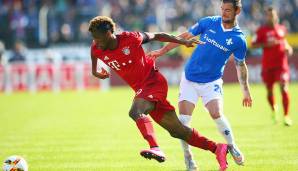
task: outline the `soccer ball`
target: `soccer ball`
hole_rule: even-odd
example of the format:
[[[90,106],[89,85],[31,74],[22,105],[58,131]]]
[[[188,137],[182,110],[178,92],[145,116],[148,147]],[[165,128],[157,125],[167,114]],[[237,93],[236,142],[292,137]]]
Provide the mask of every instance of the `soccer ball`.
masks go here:
[[[27,163],[24,158],[23,158],[19,156],[11,156],[7,158],[4,162],[3,167],[3,171],[28,171],[28,167]]]

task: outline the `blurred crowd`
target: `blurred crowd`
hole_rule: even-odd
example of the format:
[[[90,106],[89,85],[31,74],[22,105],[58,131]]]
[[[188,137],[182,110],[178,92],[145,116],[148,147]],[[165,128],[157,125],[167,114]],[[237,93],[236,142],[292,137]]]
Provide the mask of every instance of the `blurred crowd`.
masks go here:
[[[114,19],[119,28],[126,30],[159,31],[173,32],[185,29],[195,23],[195,21],[204,16],[220,14],[220,0],[0,0],[0,39],[8,49],[12,49],[22,42],[22,44],[30,48],[43,47],[48,47],[54,45],[66,44],[73,43],[89,45],[91,39],[88,33],[88,21],[93,17],[97,15],[107,15]],[[289,32],[298,32],[298,0],[242,0],[243,9],[242,13],[239,17],[239,23],[242,28],[247,34],[251,34],[262,22],[263,10],[266,5],[272,5],[279,11],[280,21],[287,26]]]

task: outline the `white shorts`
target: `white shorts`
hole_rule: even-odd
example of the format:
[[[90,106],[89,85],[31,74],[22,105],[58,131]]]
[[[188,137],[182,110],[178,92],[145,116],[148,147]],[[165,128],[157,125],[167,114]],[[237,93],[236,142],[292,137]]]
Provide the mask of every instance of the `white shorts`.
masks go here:
[[[222,79],[218,79],[214,81],[206,83],[198,83],[190,81],[185,78],[185,74],[183,73],[181,77],[179,95],[179,102],[186,100],[196,105],[198,101],[199,97],[202,97],[202,101],[204,105],[204,106],[210,101],[214,99],[218,99],[222,100],[223,98],[223,91],[222,87],[223,81]]]

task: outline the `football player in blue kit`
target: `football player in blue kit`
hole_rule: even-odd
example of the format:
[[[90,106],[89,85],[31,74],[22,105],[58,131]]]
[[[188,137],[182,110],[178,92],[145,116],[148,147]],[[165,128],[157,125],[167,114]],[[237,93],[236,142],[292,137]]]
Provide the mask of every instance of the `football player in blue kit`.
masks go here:
[[[239,15],[241,10],[241,0],[222,0],[221,5],[221,16],[211,16],[202,18],[185,32],[178,36],[186,39],[190,39],[196,36],[200,35],[200,41],[205,42],[205,44],[198,45],[192,54],[191,57],[186,64],[184,72],[181,78],[179,94],[179,120],[185,125],[190,126],[191,116],[200,96],[204,105],[215,122],[219,131],[227,142],[229,151],[238,165],[244,165],[244,156],[239,149],[236,144],[231,127],[223,112],[223,91],[222,86],[223,82],[222,77],[225,65],[230,57],[233,57],[236,65],[237,74],[243,95],[242,105],[245,107],[251,107],[252,103],[248,80],[248,73],[245,59],[247,48],[245,37],[237,23],[237,15]],[[194,160],[188,144],[182,141],[185,162],[187,170],[196,170],[197,166]],[[179,45],[174,43],[169,43],[162,48],[148,53],[151,58],[156,58],[163,55]]]

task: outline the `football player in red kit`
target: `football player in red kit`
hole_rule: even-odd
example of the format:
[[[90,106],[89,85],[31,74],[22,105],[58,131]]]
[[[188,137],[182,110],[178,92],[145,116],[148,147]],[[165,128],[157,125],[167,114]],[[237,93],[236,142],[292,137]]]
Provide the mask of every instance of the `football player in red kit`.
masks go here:
[[[102,79],[109,78],[109,73],[102,68],[101,72],[97,72],[97,59],[101,60],[118,74],[135,92],[135,96],[130,110],[129,115],[135,122],[144,139],[148,142],[150,149],[140,151],[140,153],[143,157],[156,160],[160,162],[165,161],[165,155],[159,148],[155,135],[152,124],[147,114],[161,126],[169,132],[172,137],[178,138],[184,140],[193,146],[210,151],[215,154],[220,166],[220,170],[224,170],[228,167],[226,158],[227,152],[227,144],[217,144],[198,133],[195,129],[191,129],[181,124],[176,114],[173,106],[166,100],[167,96],[168,86],[166,80],[155,67],[152,59],[146,57],[143,49],[142,44],[155,40],[165,42],[172,42],[184,45],[188,47],[192,47],[196,44],[204,43],[194,39],[188,40],[182,39],[165,33],[129,32],[123,32],[119,34],[114,34],[115,28],[115,23],[109,17],[103,16],[97,16],[90,21],[89,26],[89,30],[92,36],[93,40],[91,47],[92,73],[95,77]]]
[[[276,123],[276,110],[277,106],[275,102],[273,91],[273,86],[275,82],[279,82],[281,89],[282,98],[284,113],[284,121],[285,125],[290,126],[292,122],[288,114],[289,110],[289,98],[288,85],[290,76],[289,75],[289,68],[287,55],[292,55],[293,51],[292,47],[290,46],[285,38],[287,32],[285,26],[278,24],[279,20],[278,18],[277,11],[271,7],[265,10],[266,23],[257,30],[256,35],[256,39],[252,43],[253,48],[263,48],[262,67],[262,79],[266,86],[267,90],[267,98],[273,112],[273,118]]]

